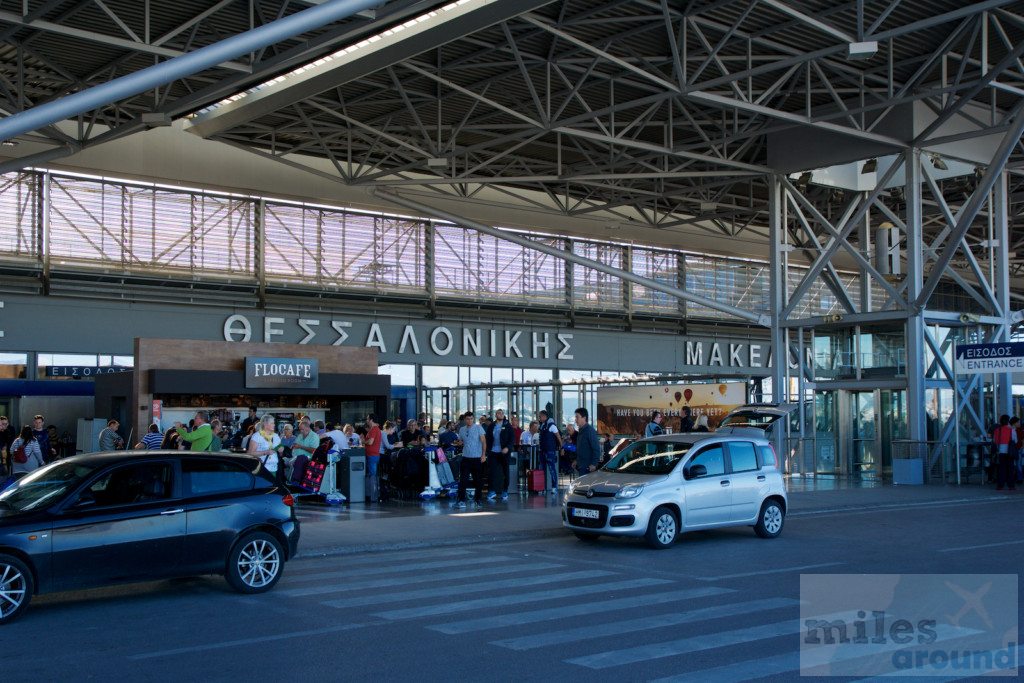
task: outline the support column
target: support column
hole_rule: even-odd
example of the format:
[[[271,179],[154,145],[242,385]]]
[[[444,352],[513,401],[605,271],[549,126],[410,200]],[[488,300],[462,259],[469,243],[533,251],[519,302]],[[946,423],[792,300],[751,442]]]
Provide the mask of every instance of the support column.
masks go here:
[[[908,312],[905,334],[907,354],[906,358],[908,439],[912,441],[925,441],[927,437],[927,418],[925,390],[925,344],[924,309],[913,309]],[[922,192],[921,151],[915,148],[908,152],[905,168],[906,177],[905,196],[907,207],[905,223],[907,232],[906,239],[907,270],[906,279],[907,288],[905,295],[909,301],[917,301],[923,286]]]
[[[788,366],[788,350],[784,339],[785,332],[780,324],[780,317],[785,307],[786,291],[783,244],[784,231],[782,191],[779,177],[774,174],[768,177],[769,195],[770,280],[769,293],[769,305],[772,370],[772,400],[776,402],[785,401],[788,397],[783,389]],[[774,446],[778,454],[786,461],[786,452],[782,447],[783,434],[788,430],[789,421],[785,420],[786,429],[776,429]]]
[[[769,315],[771,320],[770,337],[772,360],[772,399],[777,402],[785,400],[782,390],[785,371],[788,364],[788,356],[783,337],[784,332],[780,324],[780,317],[785,307],[785,297],[786,293],[784,281],[782,239],[783,234],[781,185],[777,176],[773,175],[769,177],[769,226],[770,252]]]
[[[266,201],[261,198],[256,205],[256,214],[254,222],[255,262],[255,271],[257,279],[259,305],[261,309],[266,308],[266,272],[265,267],[266,255],[265,251],[266,243]]]
[[[993,236],[997,243],[992,250],[995,272],[994,291],[1003,321],[1002,328],[993,335],[996,340],[1009,342],[1012,324],[1010,317],[1011,312],[1009,264],[1008,252],[1010,248],[1008,228],[1008,192],[1007,173],[1003,171],[996,180],[989,198],[990,217],[993,222]],[[997,376],[995,388],[996,417],[1004,414],[1013,415],[1012,404],[1012,388],[1013,374],[1004,373]]]

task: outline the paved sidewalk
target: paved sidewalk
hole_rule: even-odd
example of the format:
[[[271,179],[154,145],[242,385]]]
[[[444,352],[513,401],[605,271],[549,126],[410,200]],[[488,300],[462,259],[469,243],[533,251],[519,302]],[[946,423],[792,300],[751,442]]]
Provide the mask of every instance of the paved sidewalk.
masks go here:
[[[561,535],[567,533],[561,526],[560,497],[541,494],[510,495],[508,503],[484,503],[482,507],[454,510],[449,499],[343,506],[301,505],[298,512],[303,525],[299,556],[337,555],[412,548],[449,546]],[[829,512],[911,507],[991,500],[1003,500],[1024,506],[1024,492],[996,492],[992,487],[939,485],[909,486],[878,485],[843,481],[805,482],[794,479],[788,481],[790,513],[800,517]]]

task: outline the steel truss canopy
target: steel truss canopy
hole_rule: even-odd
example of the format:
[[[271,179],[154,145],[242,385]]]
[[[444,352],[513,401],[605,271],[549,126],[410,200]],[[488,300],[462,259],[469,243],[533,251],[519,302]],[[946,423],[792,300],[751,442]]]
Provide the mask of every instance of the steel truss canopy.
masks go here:
[[[768,244],[771,175],[789,173],[806,213],[836,225],[852,204],[865,207],[864,218],[878,223],[906,210],[899,179],[869,199],[870,182],[825,182],[820,171],[875,160],[879,180],[893,160],[922,149],[935,168],[922,222],[929,245],[948,227],[948,207],[964,205],[1015,124],[1011,114],[1024,96],[1024,2],[1004,0],[854,0],[829,3],[806,0],[461,0],[456,3],[394,0],[77,115],[73,125],[47,125],[21,138],[54,145],[39,157],[12,160],[0,170],[40,163],[175,119],[188,117],[189,132],[322,174],[325,163],[341,184],[399,190],[427,199],[510,203],[572,217],[598,217],[620,228],[615,237],[656,244],[662,239],[736,238]],[[30,0],[0,8],[0,109],[11,115],[108,82],[324,3],[311,0]],[[1010,245],[1012,274],[1024,264],[1024,234],[1017,219],[1024,207],[1024,149],[1012,140],[1008,152]],[[828,240],[792,215],[782,228],[798,254],[814,262],[815,241]],[[942,263],[962,276],[953,286],[972,285],[977,264],[961,252]],[[846,265],[862,267],[851,254]]]

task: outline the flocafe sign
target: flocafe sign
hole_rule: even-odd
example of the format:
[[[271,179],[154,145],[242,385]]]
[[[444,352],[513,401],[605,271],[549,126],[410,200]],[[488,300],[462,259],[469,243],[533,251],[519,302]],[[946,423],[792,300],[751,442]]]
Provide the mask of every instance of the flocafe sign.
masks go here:
[[[248,388],[318,389],[318,359],[259,357],[246,357],[245,383]]]

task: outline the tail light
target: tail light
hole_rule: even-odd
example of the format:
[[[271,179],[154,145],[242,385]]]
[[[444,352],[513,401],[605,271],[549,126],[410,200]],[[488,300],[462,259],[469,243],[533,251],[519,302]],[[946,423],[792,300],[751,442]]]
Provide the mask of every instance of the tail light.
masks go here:
[[[773,445],[769,443],[769,446],[771,450],[773,458],[774,458],[774,464],[775,468],[779,468],[779,459]]]
[[[294,497],[289,493],[282,498],[282,502],[287,506],[291,507],[295,505]]]

